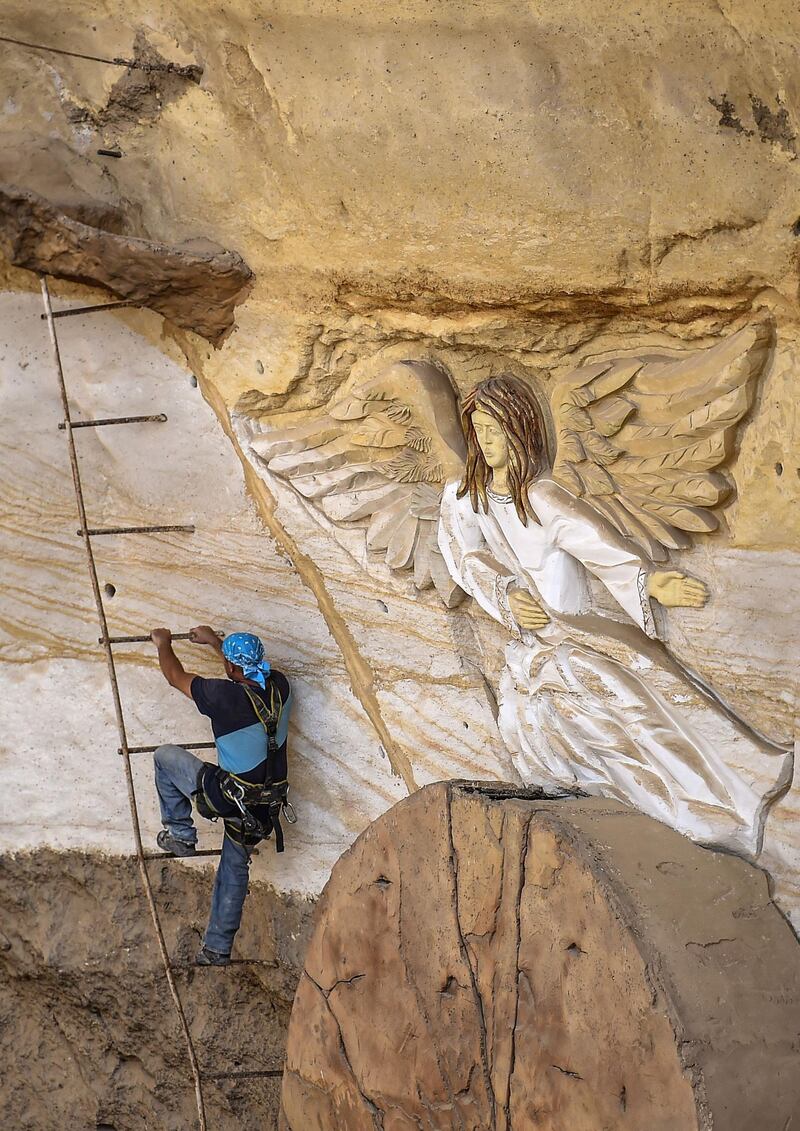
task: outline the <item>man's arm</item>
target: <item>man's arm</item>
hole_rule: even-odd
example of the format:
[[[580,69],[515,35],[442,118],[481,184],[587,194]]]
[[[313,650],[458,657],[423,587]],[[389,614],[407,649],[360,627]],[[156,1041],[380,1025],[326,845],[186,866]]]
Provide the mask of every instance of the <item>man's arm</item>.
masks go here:
[[[157,646],[159,663],[162,673],[169,684],[191,698],[191,685],[196,673],[187,673],[179,660],[173,651],[170,630],[163,628],[158,628],[151,631],[151,638]]]

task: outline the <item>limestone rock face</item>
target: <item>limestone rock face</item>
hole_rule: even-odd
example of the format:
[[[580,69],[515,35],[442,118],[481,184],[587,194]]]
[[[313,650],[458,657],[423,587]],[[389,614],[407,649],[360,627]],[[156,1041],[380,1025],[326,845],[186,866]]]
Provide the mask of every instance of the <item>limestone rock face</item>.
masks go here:
[[[794,1048],[800,1012],[800,955],[790,930],[770,900],[763,873],[729,856],[702,850],[670,830],[616,803],[574,798],[550,801],[507,788],[455,783],[427,787],[374,822],[336,866],[320,902],[290,1024],[282,1104],[283,1131],[435,1128],[594,1131],[602,1127],[656,1131],[783,1131],[800,1103]]]
[[[239,255],[219,249],[172,248],[89,226],[64,214],[36,194],[5,185],[0,188],[0,240],[11,264],[54,276],[105,287],[119,297],[156,310],[182,328],[190,330],[217,344],[234,325],[234,306],[244,297],[245,288],[253,275]]]
[[[166,422],[79,429],[76,440],[89,522],[98,526],[192,523],[196,532],[96,539],[94,551],[111,633],[140,636],[159,623],[180,631],[207,622],[226,632],[249,628],[262,636],[272,663],[292,679],[296,705],[292,715],[290,781],[299,817],[280,856],[270,845],[253,860],[253,878],[281,891],[317,895],[337,858],[365,826],[407,791],[393,777],[369,719],[350,688],[347,670],[313,595],[253,512],[234,452],[179,356],[169,359],[122,319],[161,324],[150,311],[68,317],[56,323],[74,420],[163,412]],[[0,531],[4,571],[0,667],[4,687],[0,814],[0,850],[78,849],[128,855],[134,847],[108,680],[77,522],[58,388],[39,295],[0,297],[0,319],[5,331],[0,427],[6,459],[0,474],[7,515]],[[210,726],[191,701],[165,684],[150,644],[117,647],[116,664],[130,745],[210,741]],[[160,822],[150,754],[134,755],[135,787],[145,842],[153,849]],[[183,641],[175,646],[187,669],[208,677],[222,674],[207,650]],[[201,820],[202,846],[217,847],[222,830]],[[188,867],[216,866],[215,858],[203,858]],[[198,754],[212,761],[213,749]]]
[[[712,597],[703,609],[670,609],[662,627],[665,646],[752,726],[788,748],[796,732],[800,483],[795,402],[800,343],[798,311],[798,9],[787,2],[665,6],[656,0],[624,0],[613,8],[583,0],[489,0],[483,2],[408,0],[399,19],[394,5],[285,0],[264,13],[249,2],[103,0],[83,28],[42,0],[8,0],[3,34],[43,49],[2,42],[0,179],[44,199],[83,230],[76,253],[80,277],[157,294],[163,322],[148,311],[113,314],[70,331],[82,341],[70,358],[108,358],[98,346],[113,318],[126,340],[107,373],[95,369],[86,411],[130,411],[143,357],[148,366],[148,410],[193,373],[227,435],[215,434],[206,405],[170,416],[168,452],[180,470],[192,464],[192,486],[179,475],[153,486],[162,453],[132,440],[125,460],[99,461],[106,439],[81,438],[107,491],[106,518],[189,517],[210,540],[203,562],[174,539],[134,549],[107,547],[119,589],[114,617],[139,632],[157,610],[170,624],[196,613],[279,630],[276,660],[307,678],[297,774],[314,815],[314,861],[295,856],[292,884],[319,886],[325,867],[377,812],[421,784],[449,777],[513,780],[515,771],[494,719],[509,632],[470,601],[452,611],[388,571],[365,548],[363,532],[321,528],[305,501],[276,476],[256,477],[230,427],[237,407],[267,429],[303,423],[393,361],[435,362],[463,395],[483,377],[508,372],[548,394],[574,367],[614,357],[683,356],[763,320],[775,329],[752,401],[726,453],[731,492],[718,529],[671,555],[670,564],[706,584]],[[96,639],[84,603],[62,602],[84,615],[80,630],[50,631],[53,592],[71,587],[82,564],[69,539],[72,510],[63,457],[40,399],[18,400],[40,311],[31,307],[7,337],[14,362],[4,429],[12,436],[3,479],[16,492],[22,470],[28,497],[7,527],[14,565],[4,670],[15,689],[37,687]],[[191,329],[219,330],[203,288],[187,296],[183,249],[201,238],[242,257],[255,276],[218,350]],[[800,909],[800,789],[795,782],[768,809],[760,858],[787,913]],[[141,731],[207,737],[177,725],[144,648],[125,658]],[[32,732],[15,696],[9,763],[16,776],[18,746],[46,761],[50,706],[41,712],[43,734]],[[118,255],[121,246],[180,249],[180,263],[168,280],[151,259],[143,280]],[[79,718],[59,752],[66,778],[77,760],[94,763],[98,743]],[[88,801],[64,835],[86,848],[108,839]],[[56,301],[101,302],[105,292],[54,281]],[[37,287],[29,271],[7,269],[3,283],[14,292]],[[114,492],[139,459],[147,492]],[[53,815],[45,813],[8,838],[36,839]],[[280,552],[265,539],[241,487],[242,463],[248,491]],[[220,584],[200,600],[195,579],[213,575]],[[248,526],[246,551],[222,533]],[[187,283],[190,290],[209,267],[201,254]],[[83,274],[89,252],[96,252],[97,275]],[[106,693],[98,667],[91,699]],[[27,535],[25,555],[16,543],[18,521]]]

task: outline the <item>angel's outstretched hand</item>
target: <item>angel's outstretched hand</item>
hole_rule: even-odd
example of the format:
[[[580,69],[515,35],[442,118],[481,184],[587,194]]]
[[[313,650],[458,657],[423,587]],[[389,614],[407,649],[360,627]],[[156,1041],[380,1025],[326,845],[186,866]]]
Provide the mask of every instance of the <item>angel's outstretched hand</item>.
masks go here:
[[[667,607],[681,607],[700,608],[704,606],[710,596],[707,587],[701,582],[688,577],[677,571],[657,571],[649,574],[647,587],[648,595]]]
[[[514,616],[521,628],[535,631],[542,628],[549,623],[550,619],[539,602],[527,591],[520,589],[509,590],[508,597],[509,605]]]

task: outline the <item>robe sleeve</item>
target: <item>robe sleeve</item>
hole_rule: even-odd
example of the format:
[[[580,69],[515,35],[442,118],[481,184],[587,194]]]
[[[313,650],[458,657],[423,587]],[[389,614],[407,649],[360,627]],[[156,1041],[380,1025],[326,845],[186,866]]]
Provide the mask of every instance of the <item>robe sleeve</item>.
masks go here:
[[[475,514],[472,509],[468,498],[459,500],[456,495],[456,483],[446,486],[442,500],[438,533],[438,545],[451,576],[490,616],[504,625],[513,636],[519,639],[521,634],[508,602],[508,589],[519,580],[501,566],[489,551]]]
[[[550,484],[547,493],[547,520],[550,534],[556,545],[580,561],[606,588],[618,604],[649,637],[656,638],[657,632],[647,588],[648,566],[640,555],[591,507],[555,484]]]

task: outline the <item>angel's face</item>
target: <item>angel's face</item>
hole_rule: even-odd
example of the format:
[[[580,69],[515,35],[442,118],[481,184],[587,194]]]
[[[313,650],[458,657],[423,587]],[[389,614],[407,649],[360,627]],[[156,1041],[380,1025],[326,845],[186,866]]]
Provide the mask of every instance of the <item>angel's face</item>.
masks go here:
[[[508,440],[501,426],[494,417],[479,408],[470,417],[477,441],[483,456],[488,466],[494,470],[500,470],[506,467],[508,463]]]

